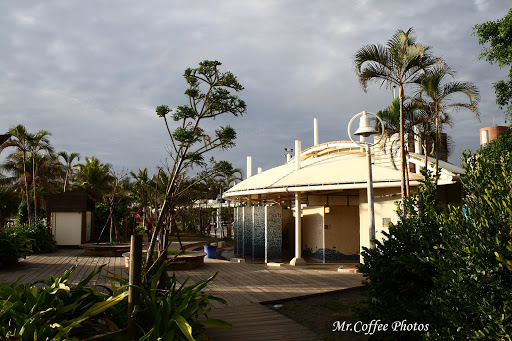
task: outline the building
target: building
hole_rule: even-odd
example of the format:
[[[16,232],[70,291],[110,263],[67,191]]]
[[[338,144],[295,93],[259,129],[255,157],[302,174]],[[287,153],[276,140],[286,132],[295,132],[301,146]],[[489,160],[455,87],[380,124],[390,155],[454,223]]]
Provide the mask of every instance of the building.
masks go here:
[[[355,142],[339,141],[318,144],[301,152],[299,140],[298,149],[296,144],[295,156],[282,165],[254,175],[229,189],[224,195],[226,199],[242,203],[236,210],[234,226],[235,240],[235,254],[264,260],[268,262],[288,260],[293,257],[291,264],[304,264],[303,260],[327,262],[332,261],[360,261],[362,247],[370,247],[367,186],[368,172],[368,163],[365,152]],[[400,198],[400,171],[395,166],[400,164],[400,157],[392,156],[391,149],[376,145],[372,157],[376,238],[382,240],[390,222],[397,222],[396,203]],[[439,186],[442,199],[448,204],[460,204],[462,193],[458,178],[464,173],[460,167],[439,160],[440,172]],[[410,153],[407,158],[409,169],[418,170],[409,174],[409,182],[413,192],[423,178],[419,171],[425,164],[425,156],[418,153]],[[426,164],[429,169],[435,168],[435,159],[429,157]]]

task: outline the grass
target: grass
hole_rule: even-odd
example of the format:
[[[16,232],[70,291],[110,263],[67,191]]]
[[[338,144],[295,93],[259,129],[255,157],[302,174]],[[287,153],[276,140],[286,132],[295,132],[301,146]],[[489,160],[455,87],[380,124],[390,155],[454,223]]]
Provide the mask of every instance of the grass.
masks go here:
[[[333,332],[333,323],[337,321],[350,323],[354,324],[359,319],[353,311],[353,309],[362,304],[366,290],[363,288],[355,288],[336,292],[289,300],[278,303],[267,304],[268,307],[284,315],[311,330],[323,340],[329,341],[334,340],[368,340],[364,333],[344,332]]]

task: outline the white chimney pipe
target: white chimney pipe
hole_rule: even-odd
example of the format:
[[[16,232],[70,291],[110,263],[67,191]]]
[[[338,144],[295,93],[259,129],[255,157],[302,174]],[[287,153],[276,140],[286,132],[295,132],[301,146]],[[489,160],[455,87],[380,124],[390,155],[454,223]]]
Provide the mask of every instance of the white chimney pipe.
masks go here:
[[[247,178],[250,178],[252,175],[252,158],[251,156],[247,156]]]
[[[258,170],[258,174],[260,174],[262,171],[262,167],[258,167],[257,172]]]
[[[296,170],[300,169],[301,165],[300,164],[301,144],[301,140],[295,140],[295,168]]]
[[[318,137],[318,118],[314,118],[314,146],[318,145],[319,144]]]

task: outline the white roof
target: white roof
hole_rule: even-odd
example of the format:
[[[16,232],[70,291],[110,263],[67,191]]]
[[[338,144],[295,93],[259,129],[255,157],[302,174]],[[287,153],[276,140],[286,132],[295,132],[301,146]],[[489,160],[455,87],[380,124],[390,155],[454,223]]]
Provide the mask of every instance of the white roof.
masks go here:
[[[229,189],[223,196],[234,198],[249,195],[304,191],[321,191],[366,188],[368,176],[368,163],[365,152],[361,152],[359,148],[354,149],[354,143],[340,142],[331,142],[309,148],[301,153],[301,166],[300,170],[295,170],[295,163],[293,159],[287,163],[252,176]],[[372,167],[372,172],[374,187],[400,187],[400,171],[377,161]],[[447,169],[440,184],[454,183],[453,177],[463,173],[462,169],[445,162],[440,162],[440,166]],[[409,173],[410,182],[412,186],[418,185],[418,180],[424,179],[420,174]],[[421,154],[412,158],[417,163],[424,162]],[[322,155],[322,150],[333,153]],[[332,148],[335,143],[338,153]]]

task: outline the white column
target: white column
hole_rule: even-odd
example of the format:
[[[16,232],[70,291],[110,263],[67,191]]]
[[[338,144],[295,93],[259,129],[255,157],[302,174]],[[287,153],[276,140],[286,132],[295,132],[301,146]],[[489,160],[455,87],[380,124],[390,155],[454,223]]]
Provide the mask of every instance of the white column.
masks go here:
[[[247,156],[247,178],[250,178],[252,175],[252,158],[251,156]]]
[[[368,163],[368,179],[367,188],[368,206],[369,226],[369,230],[370,248],[375,248],[375,243],[371,240],[375,239],[375,225],[374,202],[373,185],[372,172],[371,155],[370,146],[366,144],[366,151]]]
[[[259,175],[262,171],[262,167],[258,167],[257,171]]]
[[[300,265],[305,265],[307,264],[305,260],[301,258],[302,249],[301,242],[301,217],[302,213],[301,204],[301,192],[296,192],[295,195],[295,256],[290,262],[290,264],[295,266]]]
[[[296,170],[300,169],[301,165],[300,154],[301,156],[301,141],[299,140],[295,140],[295,170]]]
[[[314,118],[314,146],[318,145],[319,144],[318,137],[318,118]]]

